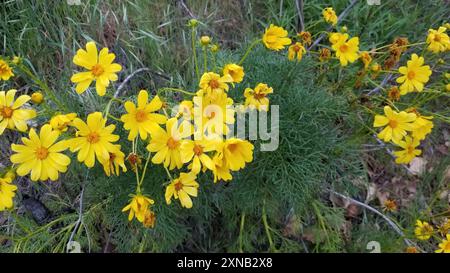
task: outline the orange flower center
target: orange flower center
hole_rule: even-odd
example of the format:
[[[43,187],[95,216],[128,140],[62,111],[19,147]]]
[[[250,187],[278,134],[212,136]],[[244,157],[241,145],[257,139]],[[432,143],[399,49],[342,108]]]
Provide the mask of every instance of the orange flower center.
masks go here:
[[[219,84],[218,80],[214,79],[212,79],[209,84],[212,89],[214,89],[219,88],[220,84]]]
[[[195,145],[193,149],[195,155],[199,156],[200,155],[203,153],[203,147],[199,145]]]
[[[147,113],[143,110],[138,110],[135,115],[136,121],[139,122],[143,122],[147,120]]]
[[[97,77],[103,74],[104,73],[104,69],[103,68],[100,64],[95,64],[97,65],[94,65],[91,69],[92,74]]]
[[[254,96],[255,99],[258,100],[262,99],[262,98],[266,97],[266,94],[262,93],[255,93]]]
[[[299,52],[301,48],[299,47],[301,46],[295,45],[294,44],[293,49],[295,52]]]
[[[14,110],[10,107],[4,107],[0,109],[0,113],[3,117],[4,118],[11,118],[12,115]]]
[[[173,149],[172,150],[177,148],[179,144],[179,141],[177,141],[171,137],[170,137],[167,142],[167,145],[169,149]]]
[[[49,152],[48,151],[45,147],[39,147],[35,152],[37,158],[41,160],[43,160],[47,158]]]
[[[183,183],[182,185],[181,181],[178,181],[178,182],[174,184],[174,187],[177,192],[181,190],[183,187]]]
[[[213,119],[215,117],[216,113],[214,112],[212,112],[210,113],[208,118],[211,119]]]
[[[92,144],[96,143],[100,141],[100,135],[96,132],[91,132],[91,133],[87,135],[87,141]]]
[[[413,154],[414,150],[414,147],[412,146],[408,146],[407,149],[408,154]]]
[[[389,126],[392,128],[396,128],[398,126],[398,122],[395,120],[390,120],[389,122]]]
[[[415,72],[413,71],[409,71],[407,75],[407,77],[410,81],[411,80],[415,78]]]
[[[349,48],[347,44],[342,44],[339,49],[340,49],[340,51],[344,53],[348,51]]]
[[[232,153],[234,153],[236,150],[238,146],[237,144],[232,144],[228,145],[228,150]]]
[[[434,41],[439,42],[441,41],[441,39],[440,35],[435,35],[434,37]]]

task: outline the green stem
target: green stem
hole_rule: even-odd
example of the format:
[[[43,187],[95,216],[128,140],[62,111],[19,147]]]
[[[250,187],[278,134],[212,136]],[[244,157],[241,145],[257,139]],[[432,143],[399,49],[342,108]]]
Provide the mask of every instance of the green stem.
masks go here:
[[[203,71],[204,73],[208,72],[207,61],[207,47],[205,46],[203,46],[203,59],[204,57]]]
[[[258,40],[253,41],[247,49],[244,55],[241,59],[238,64],[241,65],[242,65],[242,64],[245,60],[251,51],[257,44],[261,42],[261,39],[256,39]]]
[[[267,221],[267,218],[265,204],[265,199],[264,202],[262,212],[262,219],[264,226],[265,230],[269,243],[270,248],[272,252],[276,252],[276,249],[273,243],[272,237],[270,232],[270,228]]]
[[[191,36],[192,44],[192,51],[194,63],[196,75],[197,79],[200,79],[199,74],[199,69],[197,60],[196,47],[196,33],[195,28],[192,28]]]
[[[148,155],[146,162],[144,166],[143,173],[142,171],[142,176],[140,180],[139,187],[142,185],[146,172],[148,164],[150,160],[151,154],[151,152],[149,152]]]
[[[243,253],[243,241],[242,243],[243,237],[243,232],[245,221],[245,215],[246,217],[245,213],[242,213],[241,218],[240,228],[239,237],[239,252],[242,253]]]
[[[160,92],[162,92],[173,91],[178,92],[192,96],[194,96],[197,94],[195,93],[186,91],[182,89],[178,88],[165,87],[163,88],[158,89],[157,93],[160,94]]]

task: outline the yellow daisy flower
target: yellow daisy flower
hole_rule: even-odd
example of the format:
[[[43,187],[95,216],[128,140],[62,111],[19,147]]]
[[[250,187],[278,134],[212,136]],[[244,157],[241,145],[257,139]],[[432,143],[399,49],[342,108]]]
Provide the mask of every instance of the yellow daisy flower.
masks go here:
[[[218,150],[216,154],[214,155],[213,159],[214,167],[213,171],[214,177],[214,183],[215,183],[221,180],[225,181],[229,181],[232,180],[232,176],[224,155],[223,150],[224,146],[222,142],[219,146],[218,144]]]
[[[151,139],[150,143],[146,147],[148,151],[156,153],[155,154],[152,159],[153,164],[164,164],[164,167],[169,167],[170,171],[175,168],[181,168],[183,164],[181,158],[180,149],[182,140],[188,136],[192,135],[192,126],[189,122],[185,121],[178,125],[177,122],[178,122],[176,118],[172,118],[167,120],[166,125],[166,130],[165,130],[158,126],[156,130],[151,134]]]
[[[5,91],[0,91],[0,136],[6,128],[12,129],[16,129],[23,132],[28,130],[27,121],[35,117],[36,117],[36,111],[32,109],[26,109],[20,108],[31,99],[29,95],[20,95],[15,101],[14,98],[17,90],[12,89],[5,93]]]
[[[373,127],[386,127],[378,134],[378,138],[382,139],[383,141],[388,142],[392,140],[395,144],[399,144],[400,142],[407,133],[407,131],[413,131],[414,127],[413,123],[416,119],[416,114],[412,113],[408,113],[404,111],[398,112],[392,110],[390,106],[385,106],[384,111],[385,115],[376,115],[375,117]]]
[[[352,63],[358,59],[359,57],[358,53],[359,47],[359,39],[358,37],[354,37],[348,40],[349,36],[348,34],[342,34],[339,38],[337,42],[332,45],[332,49],[336,52],[336,57],[339,58],[340,62],[342,66],[346,66],[349,62]]]
[[[149,210],[150,205],[154,205],[154,200],[151,199],[141,194],[135,194],[137,195],[133,195],[131,202],[121,210],[124,212],[129,211],[128,221],[132,221],[135,216],[140,223],[144,222],[146,216]]]
[[[438,245],[439,247],[439,249],[434,252],[439,253],[450,253],[450,234],[446,234],[446,238],[442,240],[442,242]]]
[[[56,142],[59,135],[57,131],[53,130],[49,124],[44,124],[40,130],[39,136],[32,127],[29,132],[29,138],[23,137],[22,141],[25,145],[17,144],[12,144],[11,149],[15,152],[10,158],[12,163],[19,164],[16,173],[21,176],[25,176],[31,172],[31,180],[36,181],[38,180],[43,181],[49,179],[53,181],[57,180],[60,172],[63,173],[67,171],[67,167],[70,163],[70,158],[62,153],[61,152],[67,149],[68,145],[67,141]]]
[[[231,138],[224,141],[221,148],[218,149],[222,151],[222,156],[226,163],[228,168],[233,171],[236,171],[240,169],[244,168],[245,164],[251,162],[253,159],[253,152],[254,146],[248,141],[236,138]]]
[[[428,240],[433,235],[434,231],[433,227],[428,223],[424,221],[417,220],[416,223],[415,233],[416,237],[420,240]]]
[[[96,157],[99,162],[107,162],[110,158],[110,153],[116,151],[116,147],[111,143],[119,140],[119,136],[112,134],[116,127],[113,124],[106,126],[106,120],[102,117],[102,113],[98,112],[95,112],[88,115],[86,124],[83,120],[78,118],[74,119],[73,126],[77,128],[77,137],[70,140],[70,148],[71,152],[78,152],[77,158],[79,162],[84,162],[87,167],[90,168],[94,166]]]
[[[227,74],[221,77],[220,75],[213,72],[207,72],[202,75],[202,76],[200,80],[199,86],[206,94],[212,98],[214,98],[223,93],[229,90],[229,88],[228,83],[232,83],[233,79],[231,75]]]
[[[14,74],[11,67],[8,64],[8,63],[1,59],[0,60],[0,79],[6,81],[10,79]]]
[[[124,124],[124,128],[130,131],[128,136],[128,140],[133,140],[137,137],[138,133],[143,140],[147,139],[147,135],[151,133],[155,128],[160,126],[157,124],[164,124],[167,120],[165,116],[161,114],[154,113],[162,108],[162,103],[159,97],[155,96],[149,103],[148,100],[148,94],[146,90],[140,90],[138,97],[138,103],[137,107],[133,102],[129,101],[125,102],[125,107],[127,114],[122,115],[121,120]]]
[[[304,45],[308,45],[308,46],[312,44],[312,36],[310,32],[306,31],[303,31],[297,34],[297,36],[301,38],[302,42]]]
[[[284,29],[281,27],[271,24],[268,29],[267,27],[266,29],[262,39],[265,46],[269,49],[277,51],[278,51],[285,48],[284,47],[291,44],[291,40],[288,36],[288,32]]]
[[[429,30],[426,42],[427,42],[428,46],[428,50],[434,53],[444,52],[450,49],[450,39],[448,35],[446,33],[447,29],[448,28],[440,26],[438,30],[430,29]]]
[[[109,85],[110,81],[117,81],[118,77],[116,73],[122,70],[121,64],[113,63],[115,58],[115,54],[109,52],[108,48],[103,48],[98,54],[98,51],[95,42],[88,42],[86,45],[86,50],[82,49],[79,49],[73,59],[74,64],[83,67],[89,71],[74,74],[71,78],[72,82],[77,84],[76,91],[79,94],[83,93],[91,84],[94,80],[96,83],[96,90],[98,95],[101,96],[105,95],[106,89]]]
[[[326,22],[332,24],[333,26],[337,24],[338,18],[335,12],[332,7],[326,7],[322,12],[323,17]]]
[[[121,146],[119,145],[114,145],[115,149],[114,151],[109,152],[109,157],[108,161],[100,162],[103,166],[106,175],[109,176],[112,174],[118,176],[120,172],[120,168],[122,168],[122,172],[126,172],[128,170],[127,169],[124,162],[124,157],[125,157],[124,153],[120,150]]]
[[[202,110],[194,112],[194,123],[196,126],[196,135],[199,140],[206,133],[210,139],[217,138],[222,138],[222,135],[228,134],[229,130],[228,125],[234,124],[235,120],[235,111],[232,106],[233,104],[233,99],[228,97],[226,93],[221,94],[212,99],[212,98],[203,95],[203,91],[199,91],[193,100],[196,108],[197,107]]]
[[[234,83],[238,83],[242,82],[243,79],[245,74],[244,72],[244,68],[243,67],[233,63],[225,65],[225,66],[223,70],[223,75],[230,75],[232,78]]]
[[[273,89],[266,84],[262,83],[260,83],[254,88],[256,89],[247,88],[245,89],[244,94],[245,98],[246,98],[245,102],[245,106],[249,106],[251,108],[255,108],[261,111],[268,111],[269,101],[269,100],[266,95],[273,93]]]
[[[424,87],[424,84],[428,82],[429,78],[432,73],[430,66],[426,65],[424,67],[424,58],[420,57],[416,54],[413,54],[411,60],[407,61],[407,66],[402,66],[398,69],[399,73],[404,75],[396,79],[397,83],[403,83],[400,87],[401,95],[404,95],[410,92],[417,91],[422,91]]]
[[[68,127],[72,125],[72,121],[77,117],[77,114],[75,113],[69,113],[67,114],[58,114],[52,117],[49,122],[53,129],[61,133],[67,131]]]
[[[15,195],[15,191],[17,190],[17,186],[11,184],[13,180],[9,177],[5,176],[6,177],[0,178],[0,212],[13,207],[13,199]]]
[[[430,120],[434,118],[431,116],[426,116],[418,115],[417,118],[413,124],[415,128],[412,132],[412,137],[418,140],[423,140],[430,132],[431,134],[432,129],[434,126],[433,122]]]
[[[336,44],[338,41],[339,43],[339,41],[344,39],[344,37],[346,37],[345,40],[348,39],[348,36],[343,36],[345,35],[349,35],[347,34],[336,32],[332,32],[334,33],[329,33],[329,40],[332,45]]]
[[[180,200],[182,207],[188,208],[192,208],[193,204],[190,196],[197,197],[199,184],[195,180],[197,176],[193,173],[180,173],[180,177],[175,179],[166,187],[165,197],[167,204],[171,204],[172,197]]]
[[[218,145],[217,141],[211,140],[203,139],[201,140],[184,140],[181,145],[180,149],[181,155],[181,159],[183,163],[187,163],[192,161],[191,170],[194,174],[198,174],[201,170],[202,166],[208,169],[213,170],[214,168],[214,164],[211,158],[207,153],[211,152],[216,150]]]
[[[395,163],[400,164],[406,164],[411,162],[414,158],[422,153],[422,151],[415,148],[420,145],[420,141],[418,139],[412,138],[408,136],[405,136],[405,140],[400,141],[397,145],[404,149],[400,151],[395,151],[394,154],[396,157]]]
[[[304,53],[306,53],[306,50],[302,44],[298,42],[296,42],[296,43],[288,47],[288,59],[291,61],[297,58],[298,61],[301,61],[302,58]]]

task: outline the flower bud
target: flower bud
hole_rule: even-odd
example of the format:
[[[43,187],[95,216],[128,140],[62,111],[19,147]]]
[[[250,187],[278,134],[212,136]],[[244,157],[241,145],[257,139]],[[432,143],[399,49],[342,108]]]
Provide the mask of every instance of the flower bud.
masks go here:
[[[44,99],[44,97],[42,93],[38,91],[36,92],[35,92],[31,95],[31,99],[33,103],[38,104],[42,103]]]

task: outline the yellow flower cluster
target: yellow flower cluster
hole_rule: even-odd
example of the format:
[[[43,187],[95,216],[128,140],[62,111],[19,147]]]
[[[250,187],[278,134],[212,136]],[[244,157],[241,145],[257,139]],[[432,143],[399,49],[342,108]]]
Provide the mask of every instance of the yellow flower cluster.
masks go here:
[[[445,219],[438,227],[436,232],[434,227],[429,223],[425,221],[417,220],[416,223],[416,227],[414,233],[417,239],[424,241],[430,240],[434,236],[439,234],[443,237],[438,245],[438,249],[435,250],[436,253],[450,253],[450,219]]]

